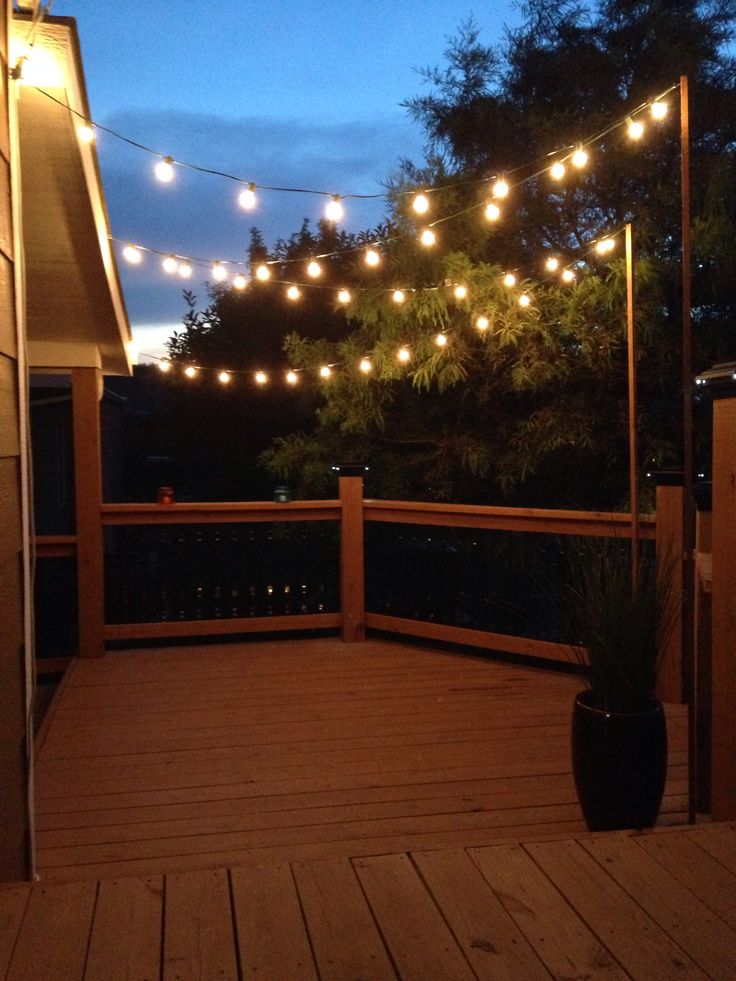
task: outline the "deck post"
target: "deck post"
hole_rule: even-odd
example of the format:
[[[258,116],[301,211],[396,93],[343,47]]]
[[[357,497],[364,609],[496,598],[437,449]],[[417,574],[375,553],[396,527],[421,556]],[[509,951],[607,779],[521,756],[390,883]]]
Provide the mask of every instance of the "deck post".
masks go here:
[[[80,367],[72,369],[72,398],[77,557],[78,615],[78,654],[83,657],[101,657],[104,653],[104,559],[101,517],[102,491],[102,478],[99,401],[102,379],[98,368]]]
[[[736,561],[736,418],[736,397],[714,398],[713,409],[712,590],[712,754],[711,813],[713,821],[724,821],[736,819],[736,683]]]
[[[364,545],[363,484],[364,465],[343,464],[334,468],[339,474],[339,496],[341,504],[340,569],[340,584],[342,627],[342,640],[347,643],[365,641],[365,590]]]
[[[665,479],[663,475],[657,475],[656,500],[656,548],[657,562],[666,562],[672,577],[672,587],[676,595],[681,595],[683,587],[682,553],[683,547],[683,497],[682,474],[672,474],[667,483],[658,482]],[[682,642],[682,622],[678,617],[661,657],[657,688],[657,697],[665,701],[683,703],[685,689],[683,675]]]
[[[697,728],[696,770],[697,776],[697,812],[710,814],[711,806],[710,788],[711,782],[711,709],[712,695],[711,672],[712,624],[712,512],[710,485],[702,485],[700,489],[696,485],[696,498],[698,506],[696,521],[696,579],[694,611],[695,615],[695,642],[696,662],[695,693]]]

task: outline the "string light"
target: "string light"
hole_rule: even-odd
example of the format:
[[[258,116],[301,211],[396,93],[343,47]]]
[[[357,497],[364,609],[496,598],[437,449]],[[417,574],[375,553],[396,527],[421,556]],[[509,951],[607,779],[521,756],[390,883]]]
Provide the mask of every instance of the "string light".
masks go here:
[[[650,112],[653,119],[657,121],[662,121],[668,115],[668,107],[667,103],[660,100],[654,100],[650,106]]]
[[[559,267],[559,259],[555,257],[548,257],[545,262],[545,269],[550,272],[555,272]]]
[[[341,289],[337,295],[338,302],[342,304],[347,304],[351,302],[351,296],[350,292],[346,289]]]
[[[178,266],[178,275],[182,278],[186,279],[191,277],[192,273],[192,266],[187,262],[180,262]]]
[[[299,380],[297,373],[293,370],[289,370],[286,374],[285,379],[288,384],[293,386],[297,384]]]
[[[556,181],[559,181],[563,179],[566,173],[565,165],[560,161],[556,161],[551,166],[549,172],[552,179]]]
[[[237,274],[232,281],[232,285],[238,290],[244,290],[247,285],[247,279],[241,274]]]
[[[585,149],[581,145],[575,151],[570,159],[573,166],[577,169],[582,169],[588,164],[589,156]]]
[[[370,248],[366,250],[365,257],[365,263],[370,267],[375,267],[379,265],[380,261],[380,255],[375,249]]]
[[[371,372],[373,367],[371,361],[367,358],[362,358],[359,364],[359,369],[362,373],[367,374]]]
[[[635,141],[640,140],[644,133],[644,126],[642,122],[638,120],[629,120],[627,126],[627,133],[630,139]]]
[[[252,210],[257,206],[256,185],[252,183],[250,183],[247,188],[243,189],[238,196],[238,202],[241,208],[248,211]]]
[[[508,184],[505,179],[501,178],[501,179],[496,180],[492,187],[492,193],[495,198],[503,199],[507,197],[510,189]]]
[[[531,300],[528,294],[521,294],[518,299],[518,303],[520,307],[525,308],[529,306],[531,302]]]
[[[488,221],[493,222],[497,221],[501,216],[501,210],[495,202],[490,202],[486,204],[485,211],[485,216]]]
[[[412,204],[413,210],[418,214],[425,214],[429,209],[429,201],[427,197],[424,193],[418,193],[414,198]]]
[[[308,265],[306,270],[308,275],[312,278],[316,278],[320,276],[322,272],[322,269],[320,265],[316,260],[312,260]]]
[[[268,381],[268,375],[263,371],[260,370],[255,373],[254,378],[255,382],[260,386],[266,385]]]
[[[166,156],[156,164],[154,169],[155,175],[160,182],[165,183],[170,183],[173,179],[174,175],[173,158],[169,156]]]
[[[395,303],[400,304],[404,302],[406,297],[404,291],[400,289],[393,290],[392,298]]]
[[[489,327],[490,323],[488,317],[481,315],[476,318],[475,324],[476,328],[480,331],[486,331]]]
[[[170,275],[176,273],[178,268],[178,263],[174,256],[170,255],[165,257],[162,261],[162,267],[165,272]]]
[[[330,202],[326,205],[325,212],[325,218],[329,221],[336,223],[342,219],[344,215],[344,208],[339,195],[334,195]]]
[[[269,280],[271,275],[270,270],[266,264],[260,264],[257,268],[255,274],[257,279],[262,282],[265,282]]]
[[[133,265],[138,265],[142,264],[143,256],[141,251],[136,245],[130,244],[125,246],[122,253],[127,262]]]
[[[572,269],[567,268],[562,271],[561,276],[562,281],[566,283],[572,283],[575,279],[575,274]]]
[[[231,375],[227,370],[223,370],[218,373],[217,377],[219,382],[224,385],[228,384],[231,380]]]
[[[198,373],[197,367],[190,365],[184,369],[184,373],[188,378],[193,379]]]
[[[81,142],[87,144],[94,142],[95,138],[95,132],[92,123],[81,123],[77,128],[77,135],[80,141]]]
[[[329,365],[324,365],[320,367],[319,372],[320,377],[325,380],[329,379],[333,373]]]
[[[604,255],[612,251],[615,247],[615,240],[609,237],[599,240],[596,244],[595,248],[600,255]]]
[[[510,288],[516,285],[517,279],[514,273],[509,272],[504,275],[502,282],[505,286]]]
[[[157,365],[159,371],[165,374],[171,372],[171,362],[167,359],[161,359]]]
[[[224,282],[227,278],[227,269],[223,266],[221,262],[217,261],[214,264],[212,268],[212,276],[215,281],[220,282]]]
[[[454,297],[459,300],[467,299],[468,291],[467,286],[461,285],[456,285],[453,291]]]
[[[403,345],[397,352],[397,357],[399,361],[403,363],[407,363],[411,359],[411,355],[409,349]]]
[[[441,348],[445,347],[448,343],[448,339],[446,335],[442,332],[435,336],[434,341],[437,346]]]
[[[297,300],[301,297],[301,293],[296,285],[291,285],[287,290],[286,294],[288,298],[293,301]]]
[[[426,247],[430,247],[436,245],[436,236],[433,230],[429,228],[425,228],[421,234],[420,239],[421,244]]]

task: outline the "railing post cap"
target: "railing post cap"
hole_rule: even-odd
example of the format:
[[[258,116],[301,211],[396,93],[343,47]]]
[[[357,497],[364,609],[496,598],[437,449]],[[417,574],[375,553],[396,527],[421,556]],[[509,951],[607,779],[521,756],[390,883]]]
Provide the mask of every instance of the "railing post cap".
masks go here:
[[[356,462],[342,462],[344,463],[334,464],[331,467],[332,471],[336,473],[340,476],[356,477],[361,476],[368,472],[369,468],[367,465]]]
[[[671,467],[669,468],[652,469],[646,471],[646,479],[657,486],[684,486],[684,470],[680,467]]]

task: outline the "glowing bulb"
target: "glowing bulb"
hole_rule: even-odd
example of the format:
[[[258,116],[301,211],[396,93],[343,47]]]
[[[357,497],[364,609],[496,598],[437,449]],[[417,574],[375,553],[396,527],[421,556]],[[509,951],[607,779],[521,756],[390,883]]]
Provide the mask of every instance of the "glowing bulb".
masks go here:
[[[478,330],[483,331],[487,330],[490,324],[489,320],[486,316],[480,315],[476,320],[475,325]]]
[[[667,115],[668,111],[668,107],[667,103],[657,100],[651,103],[650,108],[651,115],[654,120],[659,121],[663,120]]]
[[[122,253],[124,258],[130,263],[134,265],[139,265],[142,261],[142,252],[134,245],[130,244],[125,246]]]
[[[262,264],[257,267],[255,275],[258,280],[262,282],[269,280],[271,274],[269,269],[267,265]]]
[[[301,295],[300,291],[296,285],[291,285],[287,290],[286,294],[289,299],[295,301],[299,299]]]
[[[549,172],[552,179],[556,181],[562,180],[565,175],[566,171],[565,165],[560,161],[555,161],[550,168]]]
[[[430,247],[436,244],[436,236],[434,232],[429,228],[425,228],[420,237],[421,244],[427,247]]]
[[[563,270],[561,274],[561,278],[563,282],[568,283],[572,283],[575,279],[575,274],[572,270],[568,268]]]
[[[644,135],[644,126],[642,122],[638,120],[629,120],[627,127],[627,132],[630,139],[634,140],[638,140]]]
[[[165,374],[171,371],[171,362],[165,359],[163,359],[158,362],[158,368],[160,372]]]
[[[245,210],[251,211],[256,207],[257,201],[256,192],[256,185],[252,183],[248,185],[248,187],[241,191],[238,197],[238,204]]]
[[[261,371],[257,371],[254,376],[255,383],[261,386],[267,384],[268,378],[265,372]]]
[[[397,353],[397,357],[400,362],[405,363],[409,361],[411,357],[410,352],[407,347],[401,347]]]
[[[218,379],[221,384],[228,384],[231,380],[231,376],[229,372],[224,370],[218,373]]]
[[[414,198],[412,204],[414,211],[418,214],[425,214],[429,209],[429,202],[427,197],[424,193],[419,193]]]
[[[497,221],[501,215],[501,211],[497,204],[490,202],[486,205],[485,212],[485,216],[488,221]]]
[[[320,366],[319,373],[321,378],[326,379],[330,378],[332,374],[331,368],[327,365]]]
[[[341,289],[338,293],[337,297],[338,301],[342,304],[347,304],[351,302],[351,296],[350,292],[346,289]]]
[[[559,267],[559,259],[555,257],[549,257],[545,263],[545,267],[547,271],[551,272],[555,272]]]
[[[164,271],[168,274],[175,274],[178,268],[178,263],[174,256],[166,256],[162,261],[162,267]]]
[[[184,373],[189,379],[194,378],[197,374],[197,368],[191,365],[190,365],[185,368]]]
[[[298,382],[298,375],[295,371],[291,370],[287,372],[285,376],[287,384],[292,385],[296,385]]]
[[[589,159],[588,154],[581,145],[573,154],[571,158],[571,162],[575,168],[580,169],[585,167]]]
[[[174,175],[173,158],[168,156],[158,162],[155,167],[155,175],[160,182],[167,183],[172,182]]]
[[[363,358],[359,364],[359,369],[362,373],[367,374],[372,371],[372,365],[371,361],[367,358]]]
[[[178,273],[180,277],[185,279],[191,277],[192,273],[192,269],[191,265],[187,262],[181,262],[178,266]]]
[[[442,348],[442,347],[446,346],[448,341],[447,337],[444,333],[440,333],[435,336],[434,341],[437,346]]]
[[[325,211],[325,217],[328,221],[337,222],[343,218],[344,214],[344,208],[338,195],[335,195],[326,206]]]
[[[610,252],[615,248],[615,241],[611,238],[604,238],[596,243],[596,250],[601,256]]]
[[[215,262],[212,268],[212,276],[215,281],[219,282],[223,282],[227,277],[227,271],[225,267],[219,262]]]
[[[495,198],[504,198],[508,196],[509,192],[509,184],[503,179],[497,179],[492,187],[492,193]]]
[[[503,278],[503,284],[508,287],[513,287],[516,283],[517,280],[515,274],[508,272]]]
[[[456,299],[461,300],[467,298],[468,292],[467,287],[463,285],[457,285],[454,289],[453,293]]]
[[[77,135],[80,141],[81,142],[87,144],[94,142],[95,138],[95,132],[91,123],[82,123],[77,128]]]
[[[245,289],[247,285],[247,279],[241,274],[239,274],[234,277],[233,281],[233,285],[236,289],[241,290]]]
[[[380,256],[378,252],[373,249],[369,248],[365,254],[365,263],[371,267],[375,267],[379,265],[380,261]]]
[[[307,274],[312,278],[316,278],[320,276],[322,272],[321,267],[317,261],[313,260],[307,265]]]
[[[393,292],[392,297],[393,301],[399,304],[403,303],[405,300],[405,294],[401,289],[397,289]]]
[[[530,297],[526,294],[520,294],[518,301],[520,307],[525,308],[530,305],[531,301]]]

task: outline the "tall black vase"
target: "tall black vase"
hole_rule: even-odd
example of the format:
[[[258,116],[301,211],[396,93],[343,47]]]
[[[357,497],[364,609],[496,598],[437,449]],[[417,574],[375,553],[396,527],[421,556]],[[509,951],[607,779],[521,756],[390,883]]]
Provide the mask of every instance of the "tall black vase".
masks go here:
[[[667,740],[665,716],[661,703],[653,700],[644,711],[633,713],[609,712],[596,707],[588,690],[577,695],[574,705],[572,725],[572,761],[575,784],[583,815],[589,830],[598,831],[651,827],[656,821],[664,790],[667,760]]]

